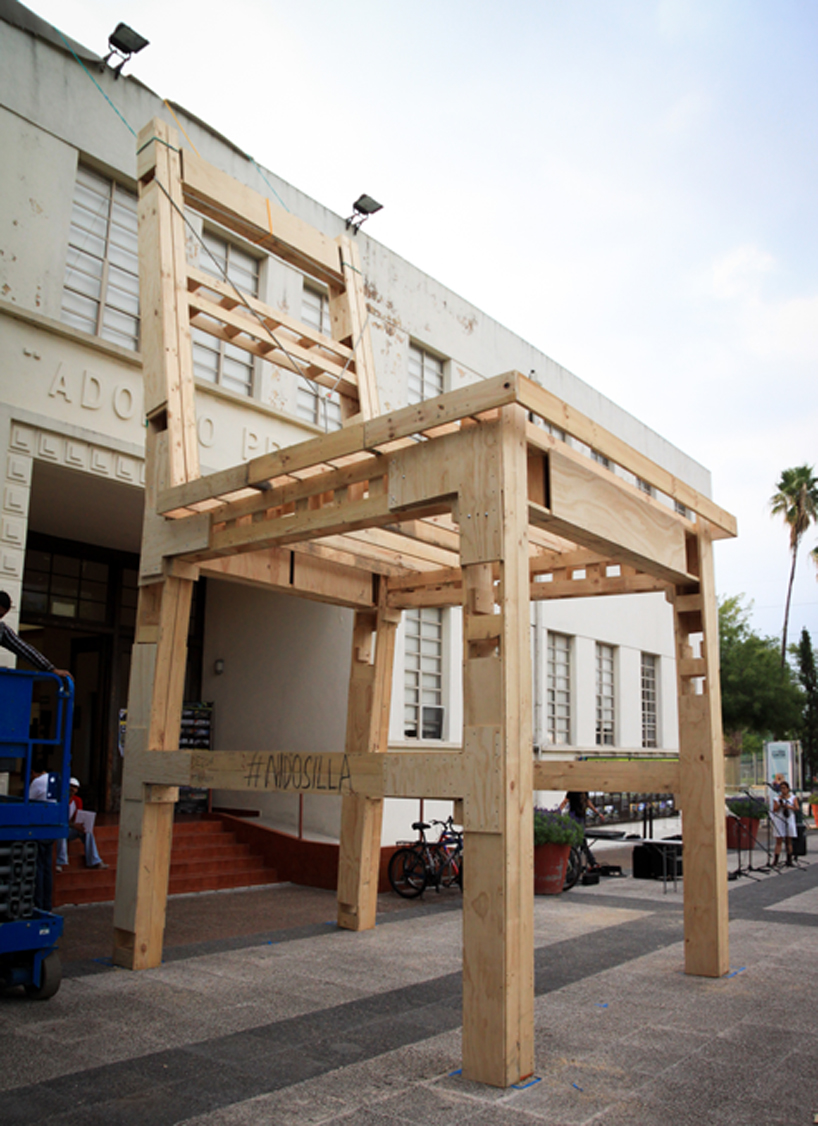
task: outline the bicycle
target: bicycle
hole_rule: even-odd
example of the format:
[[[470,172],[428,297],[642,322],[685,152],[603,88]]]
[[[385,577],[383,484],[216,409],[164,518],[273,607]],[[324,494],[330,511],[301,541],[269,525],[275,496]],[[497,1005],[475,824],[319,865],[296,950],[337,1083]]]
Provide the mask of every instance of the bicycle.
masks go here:
[[[394,853],[388,866],[388,877],[393,890],[405,899],[419,897],[431,883],[439,893],[441,887],[448,888],[456,885],[462,888],[463,854],[463,836],[461,831],[455,828],[451,815],[446,821],[416,822],[411,827],[419,833],[419,840],[413,845],[402,848]],[[433,825],[442,827],[438,841],[428,841],[425,834]]]
[[[616,839],[620,836],[624,837],[624,833],[612,832],[602,829],[588,829],[580,845],[572,846],[570,850],[563,890],[567,891],[574,887],[581,878],[588,872],[597,872],[606,876],[621,875],[621,868],[616,865],[601,865],[592,851],[588,842],[588,838],[597,839],[605,838]]]

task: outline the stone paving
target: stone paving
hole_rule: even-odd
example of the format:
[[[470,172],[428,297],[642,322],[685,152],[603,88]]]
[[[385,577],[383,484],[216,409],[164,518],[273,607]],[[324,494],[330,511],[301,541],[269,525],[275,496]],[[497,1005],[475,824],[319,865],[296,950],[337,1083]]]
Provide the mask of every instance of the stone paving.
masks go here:
[[[690,978],[682,973],[682,887],[624,877],[535,901],[536,1069],[533,1082],[504,1092],[465,1081],[460,1070],[460,898],[455,890],[411,903],[383,895],[376,929],[356,935],[335,928],[333,893],[285,886],[171,899],[164,964],[137,975],[109,965],[110,905],[66,909],[64,984],[53,1000],[37,1004],[12,991],[0,998],[0,1119],[3,1126],[127,1126],[239,1126],[349,1123],[353,1126],[446,1126],[450,1124],[652,1126],[719,1123],[812,1124],[818,1111],[818,1033],[811,997],[818,980],[818,865],[730,882],[731,972],[720,980]]]

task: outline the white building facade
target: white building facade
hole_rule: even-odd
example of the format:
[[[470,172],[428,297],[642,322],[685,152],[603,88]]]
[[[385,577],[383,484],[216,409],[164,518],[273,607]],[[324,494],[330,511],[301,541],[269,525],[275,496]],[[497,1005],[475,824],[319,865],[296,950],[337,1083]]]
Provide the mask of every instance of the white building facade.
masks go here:
[[[132,132],[157,115],[183,131],[182,143],[333,238],[344,230],[344,220],[253,161],[181,107],[169,108],[139,81],[95,72],[95,79],[121,111],[119,118],[83,68],[99,61],[12,0],[0,0],[4,66],[0,72],[0,464],[3,474],[0,520],[0,586],[12,595],[15,624],[29,641],[76,675],[78,709],[73,766],[85,784],[90,808],[117,810],[121,775],[117,720],[126,700],[144,491],[144,436],[136,242],[136,147]],[[187,698],[214,702],[215,748],[336,751],[343,747],[353,611],[210,577],[198,584],[190,636]],[[662,594],[535,602],[532,612],[535,754],[565,754],[564,748],[641,754],[678,747],[672,616]],[[535,348],[362,232],[358,236],[382,411],[393,409],[515,368],[525,373],[707,496],[711,490],[707,471]],[[338,403],[293,375],[197,332],[194,337],[198,432],[202,472],[217,470],[342,425]],[[461,630],[458,610],[407,611],[399,628],[390,732],[391,747],[461,743]],[[321,329],[328,315],[326,294],[319,283],[190,214],[189,254],[204,271],[226,274],[242,290]],[[214,794],[214,804],[260,808],[265,822],[286,830],[333,838],[341,807],[324,798]],[[391,802],[384,821],[384,843],[410,835],[417,802]],[[447,812],[427,802],[427,816]]]

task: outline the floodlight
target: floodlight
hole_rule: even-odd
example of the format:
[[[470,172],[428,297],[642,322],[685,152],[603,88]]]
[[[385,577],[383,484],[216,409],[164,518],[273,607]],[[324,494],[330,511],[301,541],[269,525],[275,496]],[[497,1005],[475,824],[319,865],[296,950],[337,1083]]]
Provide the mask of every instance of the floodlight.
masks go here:
[[[362,194],[353,204],[353,214],[346,219],[346,229],[351,229],[356,233],[364,221],[373,214],[382,209],[382,205],[377,202],[370,195]]]
[[[124,23],[120,22],[109,37],[108,42],[109,52],[102,61],[100,69],[103,70],[105,66],[115,54],[119,59],[118,64],[112,67],[115,79],[119,77],[123,67],[133,54],[137,53],[147,46],[149,41]]]

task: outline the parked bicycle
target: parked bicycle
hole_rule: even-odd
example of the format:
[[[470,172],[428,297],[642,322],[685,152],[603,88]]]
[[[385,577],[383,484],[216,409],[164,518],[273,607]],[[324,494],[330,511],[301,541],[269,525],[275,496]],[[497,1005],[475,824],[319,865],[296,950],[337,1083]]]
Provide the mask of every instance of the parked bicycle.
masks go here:
[[[572,846],[570,850],[563,890],[570,890],[587,873],[596,873],[607,876],[622,875],[621,866],[601,864],[590,848],[589,839],[619,840],[625,837],[624,831],[588,828],[581,844],[576,846]]]
[[[450,816],[447,821],[415,822],[411,827],[420,834],[416,844],[396,850],[390,861],[388,871],[389,881],[394,891],[404,898],[414,898],[420,896],[429,885],[434,886],[436,891],[456,885],[462,887],[463,855],[463,835]],[[433,826],[440,826],[440,834],[437,841],[427,841],[426,832]]]

